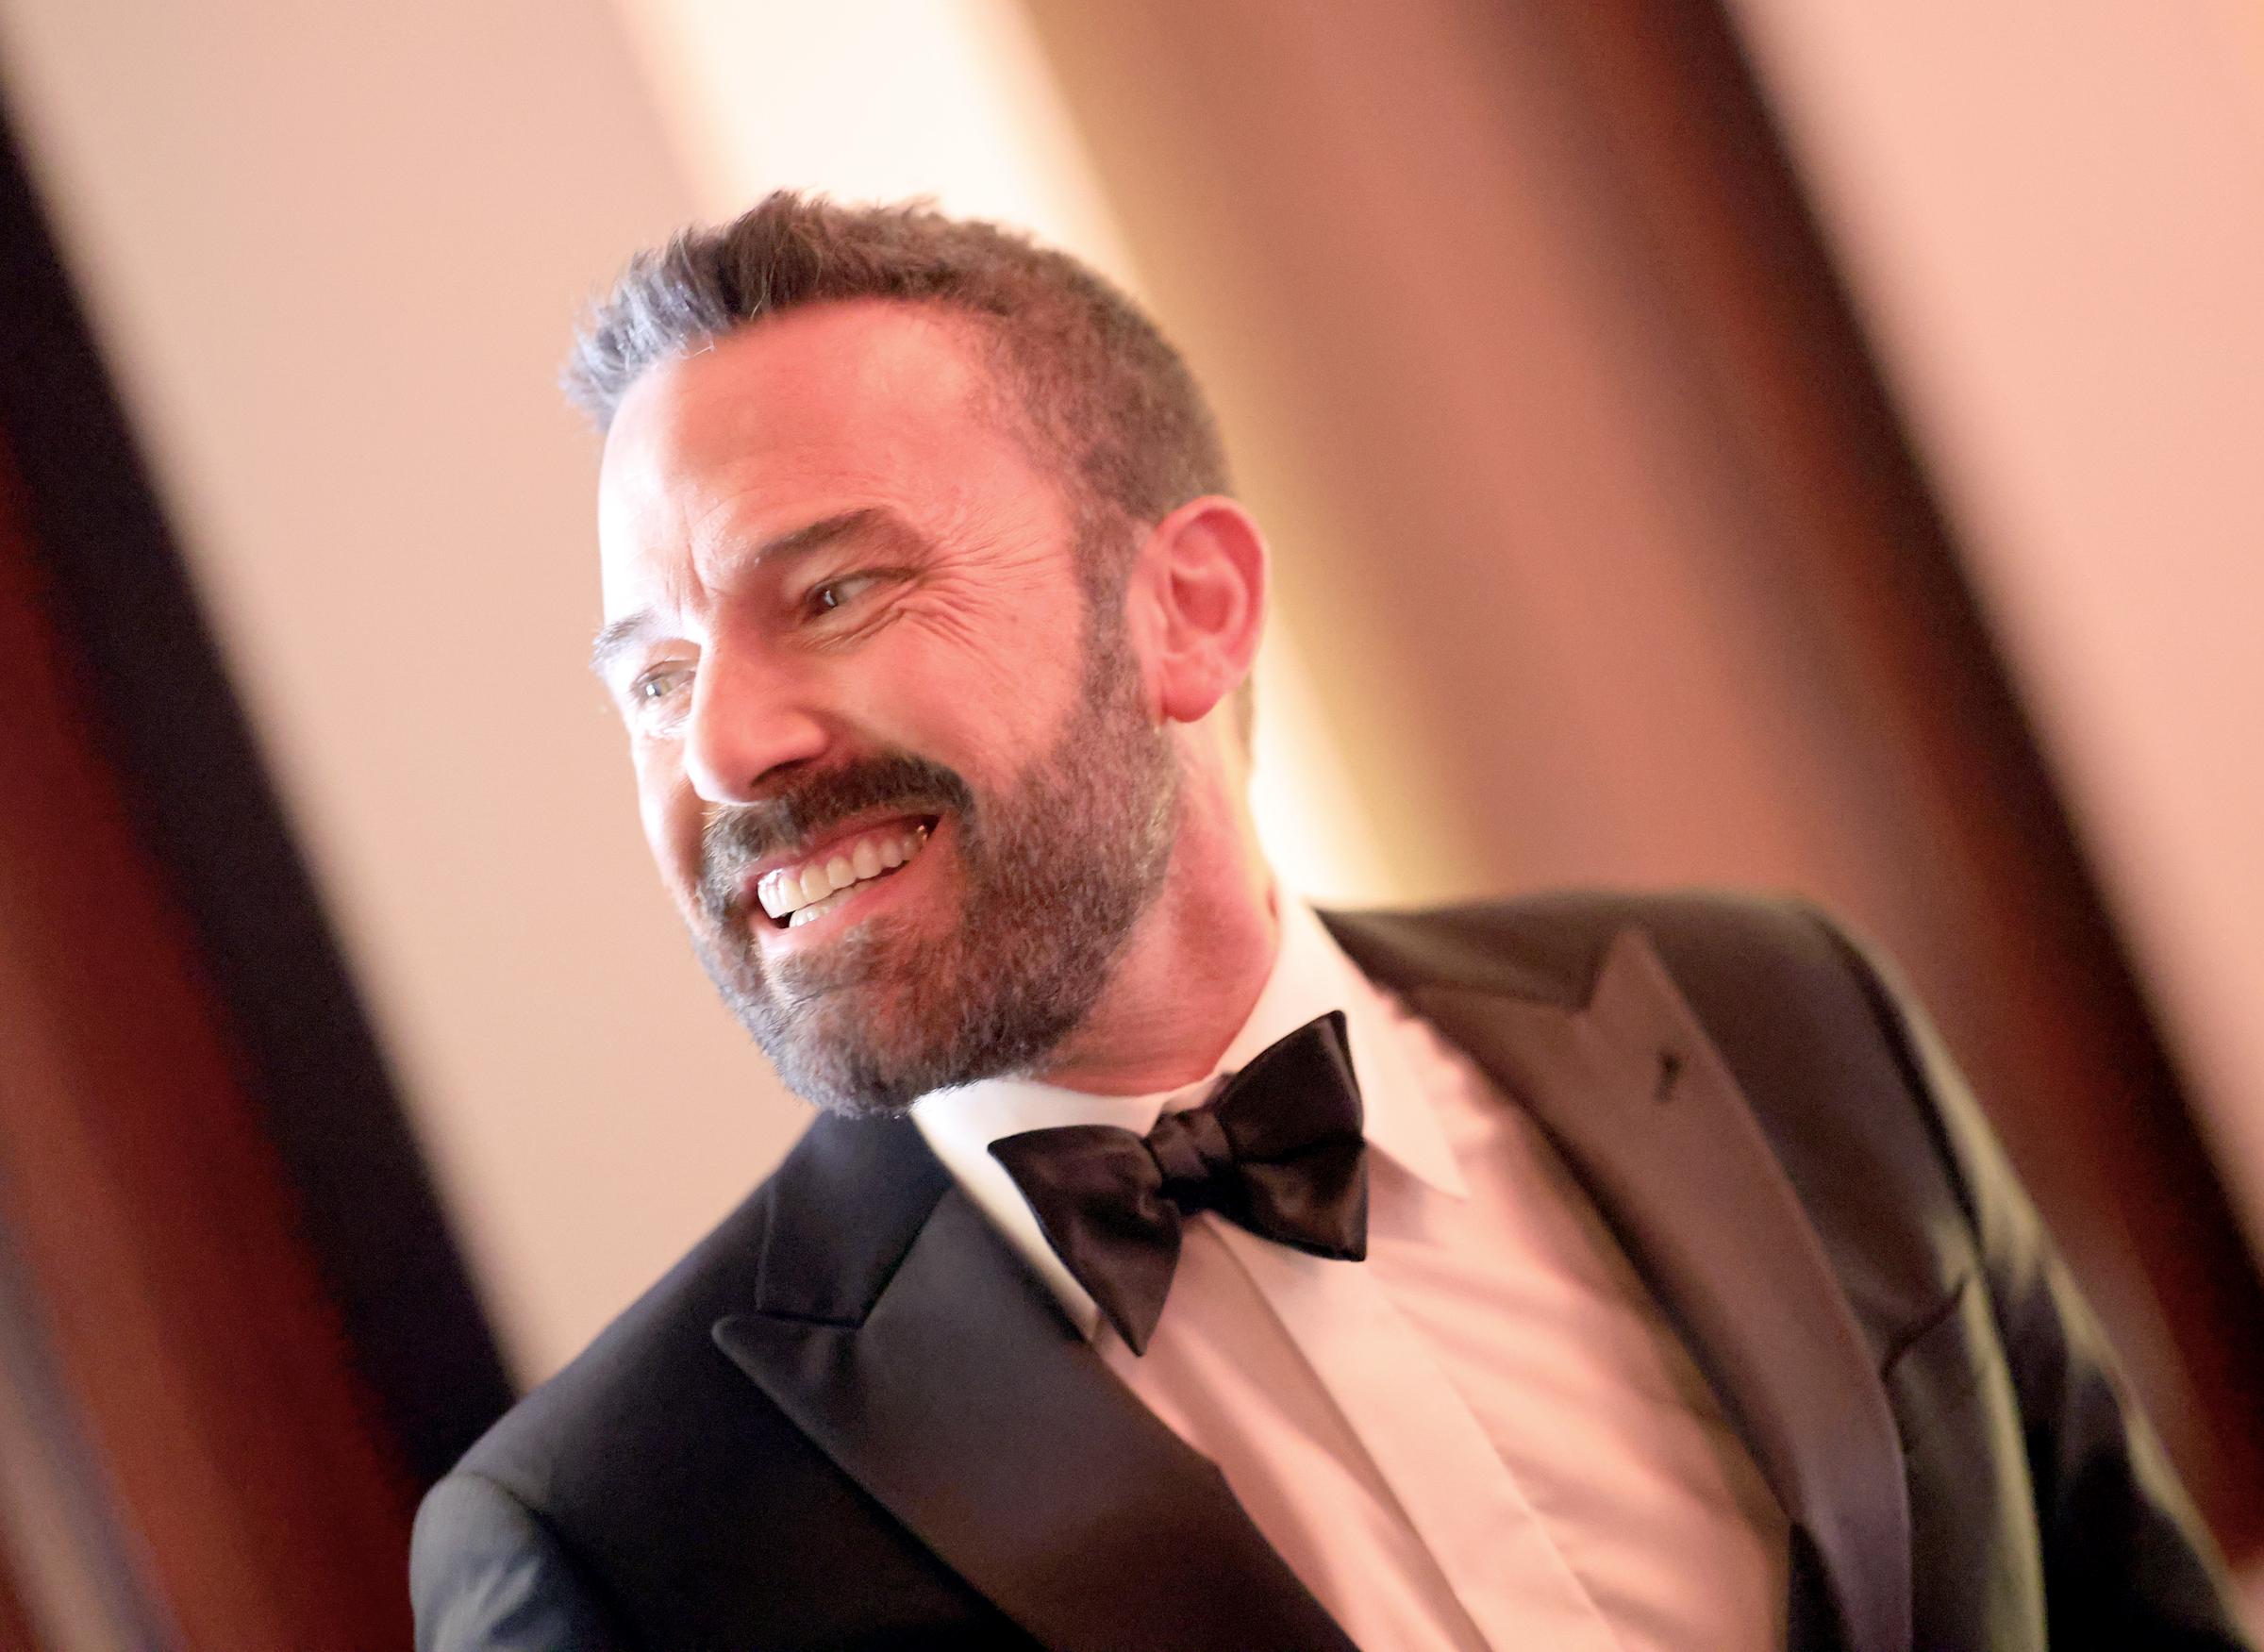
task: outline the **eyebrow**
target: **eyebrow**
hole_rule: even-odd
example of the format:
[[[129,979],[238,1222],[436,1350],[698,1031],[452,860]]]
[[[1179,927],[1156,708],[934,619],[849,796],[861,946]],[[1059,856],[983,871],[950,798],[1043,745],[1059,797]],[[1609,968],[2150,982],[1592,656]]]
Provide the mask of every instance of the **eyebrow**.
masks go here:
[[[755,566],[780,558],[807,555],[846,538],[894,524],[889,512],[877,507],[866,507],[826,517],[763,541],[753,552],[748,563]],[[589,661],[591,672],[604,680],[617,658],[665,628],[658,611],[646,607],[604,625],[594,639]]]

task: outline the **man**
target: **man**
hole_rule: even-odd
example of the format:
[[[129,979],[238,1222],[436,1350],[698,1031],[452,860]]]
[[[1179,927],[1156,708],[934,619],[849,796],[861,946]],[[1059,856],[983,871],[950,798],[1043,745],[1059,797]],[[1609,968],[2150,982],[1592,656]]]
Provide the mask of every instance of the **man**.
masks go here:
[[[647,838],[710,976],[791,1086],[825,1110],[777,1174],[575,1362],[512,1412],[426,1500],[411,1570],[424,1647],[1888,1648],[2238,1645],[2205,1542],[1969,1098],[1917,1016],[1842,936],[1805,909],[1706,898],[1550,897],[1421,914],[1317,916],[1274,887],[1244,809],[1249,672],[1266,605],[1266,559],[1194,385],[1155,328],[1090,272],[987,225],[775,195],[736,224],[636,260],[586,331],[571,378],[608,432],[599,488],[606,612],[594,660],[627,723]]]

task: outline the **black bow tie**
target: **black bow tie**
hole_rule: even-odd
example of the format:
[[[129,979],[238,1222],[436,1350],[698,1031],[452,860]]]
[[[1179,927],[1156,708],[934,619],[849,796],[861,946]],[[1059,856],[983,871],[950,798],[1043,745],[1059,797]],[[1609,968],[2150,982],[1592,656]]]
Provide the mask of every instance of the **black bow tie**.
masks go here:
[[[1333,1010],[1266,1048],[1199,1107],[1162,1116],[1145,1138],[1117,1126],[1073,1126],[1027,1131],[994,1141],[989,1146],[1030,1203],[1049,1244],[1136,1355],[1142,1354],[1161,1312],[1180,1249],[1183,1215],[1207,1209],[1265,1238],[1331,1260],[1359,1260],[1365,1257],[1367,1188],[1361,1105],[1346,1044],[1344,1015]]]

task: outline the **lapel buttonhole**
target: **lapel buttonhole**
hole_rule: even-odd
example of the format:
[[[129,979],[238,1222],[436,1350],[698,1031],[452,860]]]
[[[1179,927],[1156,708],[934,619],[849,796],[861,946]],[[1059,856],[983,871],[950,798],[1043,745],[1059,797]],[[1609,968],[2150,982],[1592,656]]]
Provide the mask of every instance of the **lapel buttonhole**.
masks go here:
[[[1668,1102],[1683,1070],[1685,1058],[1679,1053],[1671,1049],[1660,1051],[1658,1072],[1653,1096],[1655,1102],[1662,1105]]]

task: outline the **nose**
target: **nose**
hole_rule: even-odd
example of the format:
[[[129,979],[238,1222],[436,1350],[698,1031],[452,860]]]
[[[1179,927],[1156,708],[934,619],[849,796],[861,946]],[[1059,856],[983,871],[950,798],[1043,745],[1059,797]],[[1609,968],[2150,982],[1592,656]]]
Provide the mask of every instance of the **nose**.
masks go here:
[[[684,733],[683,759],[687,776],[699,798],[717,805],[757,802],[774,790],[779,772],[822,755],[828,741],[825,726],[807,699],[805,684],[788,668],[751,650],[709,648],[694,676],[691,716]]]

